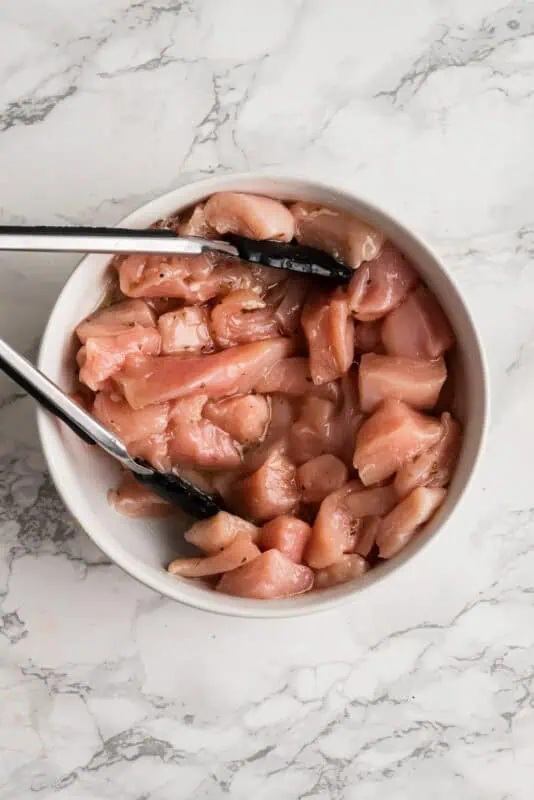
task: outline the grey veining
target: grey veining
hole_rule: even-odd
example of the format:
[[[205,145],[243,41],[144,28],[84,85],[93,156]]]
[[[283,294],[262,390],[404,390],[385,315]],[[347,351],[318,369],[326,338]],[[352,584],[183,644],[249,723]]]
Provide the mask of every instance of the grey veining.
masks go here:
[[[37,3],[19,0],[0,9],[0,217],[3,221],[113,223],[148,199],[195,177],[222,171],[275,166],[340,183],[380,202],[426,237],[446,260],[470,301],[489,355],[494,404],[492,435],[482,473],[456,529],[426,551],[411,568],[368,596],[365,604],[320,618],[259,623],[211,617],[165,601],[114,568],[70,518],[47,475],[36,437],[33,406],[4,378],[0,382],[0,798],[176,800],[187,798],[362,800],[460,797],[464,800],[528,800],[532,799],[534,720],[534,371],[533,270],[534,2],[411,0],[407,3],[295,0],[178,0]],[[0,333],[34,358],[46,317],[77,258],[2,255],[0,262]]]

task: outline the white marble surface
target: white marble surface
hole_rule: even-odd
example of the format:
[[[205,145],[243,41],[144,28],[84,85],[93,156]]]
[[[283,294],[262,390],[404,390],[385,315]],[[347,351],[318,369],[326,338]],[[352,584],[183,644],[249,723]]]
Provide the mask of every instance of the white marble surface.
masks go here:
[[[0,200],[2,221],[113,223],[147,199],[200,175],[274,165],[337,181],[380,202],[429,239],[447,260],[472,305],[489,353],[494,409],[491,439],[482,473],[456,529],[420,557],[418,564],[345,611],[298,621],[249,622],[204,615],[159,598],[108,563],[66,513],[46,473],[36,436],[32,404],[3,379],[0,384],[0,798],[176,800],[187,798],[366,800],[375,799],[531,800],[534,775],[534,518],[533,501],[534,447],[534,158],[534,3],[523,0],[377,0],[225,0],[4,0],[0,8]],[[0,259],[0,335],[34,356],[47,315],[76,258],[26,257]]]

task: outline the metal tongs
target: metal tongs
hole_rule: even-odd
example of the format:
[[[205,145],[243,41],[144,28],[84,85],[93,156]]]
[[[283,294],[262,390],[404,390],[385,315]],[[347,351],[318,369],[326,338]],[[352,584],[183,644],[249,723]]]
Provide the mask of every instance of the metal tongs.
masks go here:
[[[328,254],[313,248],[270,241],[258,241],[235,235],[228,235],[225,240],[209,240],[197,237],[178,237],[174,231],[164,228],[136,230],[122,228],[39,226],[0,226],[0,251],[99,253],[112,254],[134,253],[168,255],[199,255],[212,251],[258,264],[322,278],[335,283],[346,283],[354,273]],[[61,420],[86,443],[98,446],[130,470],[138,481],[168,501],[179,506],[188,513],[199,518],[206,518],[225,508],[221,497],[207,493],[177,474],[158,471],[145,461],[130,456],[124,442],[80,406],[27,360],[0,338],[0,369],[19,385],[43,407]]]

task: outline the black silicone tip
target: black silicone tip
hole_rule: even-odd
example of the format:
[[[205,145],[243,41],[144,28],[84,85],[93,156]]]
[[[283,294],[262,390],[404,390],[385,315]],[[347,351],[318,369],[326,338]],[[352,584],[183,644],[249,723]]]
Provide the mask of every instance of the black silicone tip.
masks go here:
[[[158,495],[169,502],[180,507],[185,512],[198,519],[209,518],[225,508],[221,497],[207,494],[189,481],[177,475],[155,471],[147,476],[133,473],[137,480]],[[140,460],[136,459],[145,466],[151,466]]]
[[[348,282],[354,274],[353,270],[347,267],[328,254],[315,248],[305,246],[283,243],[269,240],[259,241],[229,233],[225,239],[237,248],[240,257],[244,260],[270,267],[277,268],[325,279],[340,284]]]

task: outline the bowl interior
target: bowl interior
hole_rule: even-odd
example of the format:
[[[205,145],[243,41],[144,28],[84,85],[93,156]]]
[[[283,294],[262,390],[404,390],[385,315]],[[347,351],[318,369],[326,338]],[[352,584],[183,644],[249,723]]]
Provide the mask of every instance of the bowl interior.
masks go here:
[[[290,616],[329,608],[368,588],[413,557],[449,519],[471,477],[482,446],[487,415],[487,382],[480,342],[469,314],[455,284],[437,259],[419,239],[376,207],[330,187],[297,179],[242,175],[213,178],[178,189],[141,208],[123,221],[126,226],[140,228],[200,200],[216,191],[235,190],[259,193],[282,199],[300,199],[338,207],[354,213],[383,230],[415,264],[422,278],[437,296],[455,331],[458,344],[458,414],[464,425],[464,444],[447,500],[430,524],[397,558],[374,569],[361,580],[325,591],[283,601],[255,601],[221,595],[192,582],[169,576],[164,569],[170,560],[187,551],[182,535],[188,520],[180,516],[162,520],[130,520],[114,512],[107,503],[106,492],[117,484],[119,470],[111,460],[96,448],[87,447],[65,427],[44,412],[39,411],[39,428],[44,450],[53,479],[71,513],[104,552],[132,575],[163,594],[193,606],[217,612],[245,616]],[[39,364],[44,373],[63,388],[70,391],[73,382],[74,330],[79,321],[100,305],[109,284],[109,257],[92,255],[83,259],[66,284],[53,310],[42,341]]]

